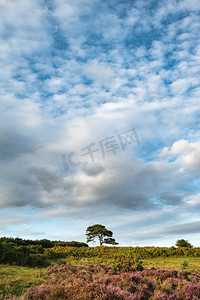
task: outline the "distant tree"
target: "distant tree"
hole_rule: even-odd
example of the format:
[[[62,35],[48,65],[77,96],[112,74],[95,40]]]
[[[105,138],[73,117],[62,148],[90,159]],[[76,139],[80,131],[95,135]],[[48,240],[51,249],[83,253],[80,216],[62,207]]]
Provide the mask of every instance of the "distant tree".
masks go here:
[[[112,239],[113,233],[113,232],[105,228],[105,226],[98,224],[94,224],[96,225],[89,226],[86,230],[87,242],[91,242],[95,240],[97,238],[99,239],[100,247],[104,245],[102,244],[107,244],[116,245],[118,244],[113,237]]]
[[[181,239],[176,241],[176,246],[179,247],[185,247],[192,248],[193,247],[187,240]]]

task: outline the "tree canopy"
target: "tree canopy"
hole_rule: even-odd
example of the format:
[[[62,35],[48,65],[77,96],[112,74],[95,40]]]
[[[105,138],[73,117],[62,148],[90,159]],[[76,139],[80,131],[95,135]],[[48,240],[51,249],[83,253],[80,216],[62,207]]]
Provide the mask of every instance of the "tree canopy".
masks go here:
[[[103,244],[107,244],[116,245],[118,244],[112,236],[113,236],[113,232],[107,229],[106,228],[104,225],[98,224],[94,224],[96,225],[89,226],[86,230],[87,242],[93,242],[97,237],[99,240],[100,246],[103,246]]]
[[[181,239],[176,241],[176,246],[179,247],[185,247],[192,248],[193,247],[187,240]]]

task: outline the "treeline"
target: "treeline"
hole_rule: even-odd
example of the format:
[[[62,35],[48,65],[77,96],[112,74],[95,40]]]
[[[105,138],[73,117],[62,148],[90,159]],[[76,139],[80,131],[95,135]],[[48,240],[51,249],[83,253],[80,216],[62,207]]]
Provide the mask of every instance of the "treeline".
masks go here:
[[[35,267],[45,267],[50,265],[50,261],[46,252],[48,249],[52,249],[54,247],[66,247],[68,248],[73,247],[73,249],[77,247],[88,247],[87,243],[72,241],[73,242],[55,241],[51,241],[47,239],[37,240],[26,240],[19,238],[12,238],[2,237],[0,240],[0,263],[15,265]]]
[[[52,241],[47,239],[35,240],[28,240],[20,238],[6,237],[1,237],[0,239],[0,243],[4,243],[16,246],[40,246],[43,248],[51,248],[56,246],[71,247],[88,247],[87,243],[74,241],[69,242],[61,241]]]

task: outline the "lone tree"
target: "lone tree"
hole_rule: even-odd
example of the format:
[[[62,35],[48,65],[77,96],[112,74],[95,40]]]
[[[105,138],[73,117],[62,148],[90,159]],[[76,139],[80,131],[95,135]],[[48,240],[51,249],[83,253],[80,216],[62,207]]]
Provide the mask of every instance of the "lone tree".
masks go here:
[[[106,229],[105,226],[98,224],[94,224],[96,225],[89,226],[86,230],[87,242],[91,242],[98,238],[100,243],[100,247],[104,245],[102,244],[107,244],[116,245],[118,244],[112,236],[113,236],[113,232],[109,230]]]
[[[176,246],[179,247],[185,247],[192,248],[193,247],[187,240],[181,239],[176,241]]]

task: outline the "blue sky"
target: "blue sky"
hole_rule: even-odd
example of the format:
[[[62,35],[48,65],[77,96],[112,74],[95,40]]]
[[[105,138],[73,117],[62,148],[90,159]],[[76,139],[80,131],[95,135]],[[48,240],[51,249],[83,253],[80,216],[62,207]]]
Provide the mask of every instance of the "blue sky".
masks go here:
[[[112,230],[117,241],[122,245],[174,245],[177,239],[184,238],[196,246],[200,246],[199,234],[200,230],[200,130],[199,126],[200,112],[200,4],[198,0],[164,1],[73,0],[37,0],[33,1],[17,0],[0,0],[0,86],[1,100],[0,107],[1,119],[0,134],[0,212],[1,236],[18,236],[31,239],[42,238],[85,241],[85,230],[90,225],[100,223]],[[82,149],[93,143],[95,148],[111,146],[111,137],[118,146],[115,150],[102,154],[101,149],[93,153],[95,157],[94,162],[82,155]],[[141,145],[134,142],[125,146],[124,152],[120,147],[118,135],[135,128]],[[64,154],[67,164],[71,152],[73,162],[81,161],[78,167],[70,165],[66,173],[60,157]]]

